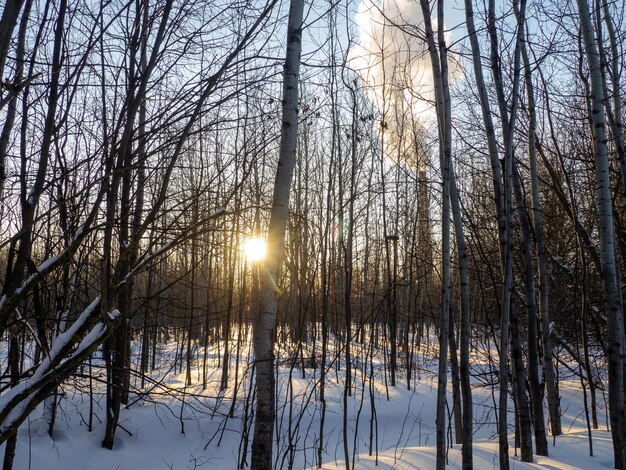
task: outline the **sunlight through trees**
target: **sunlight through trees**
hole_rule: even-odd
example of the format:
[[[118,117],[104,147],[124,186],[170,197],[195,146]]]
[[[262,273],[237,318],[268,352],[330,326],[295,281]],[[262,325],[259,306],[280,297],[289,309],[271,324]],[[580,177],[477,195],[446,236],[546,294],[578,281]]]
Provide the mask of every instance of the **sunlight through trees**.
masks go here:
[[[624,129],[625,2],[543,1],[348,0],[337,2],[257,0],[7,0],[0,5],[0,437],[3,468],[215,468],[466,468],[626,468],[625,423],[626,161]]]

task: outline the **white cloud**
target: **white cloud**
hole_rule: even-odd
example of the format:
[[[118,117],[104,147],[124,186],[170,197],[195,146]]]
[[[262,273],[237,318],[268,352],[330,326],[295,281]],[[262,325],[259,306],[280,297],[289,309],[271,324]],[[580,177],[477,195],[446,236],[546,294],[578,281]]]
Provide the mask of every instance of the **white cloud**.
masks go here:
[[[358,42],[351,52],[350,65],[359,73],[367,90],[368,96],[375,101],[381,111],[390,109],[395,102],[402,102],[412,107],[414,114],[418,115],[430,107],[423,99],[417,99],[420,95],[427,100],[431,99],[432,87],[432,73],[426,45],[417,34],[423,23],[423,16],[418,2],[402,0],[362,0],[355,16],[355,20],[359,30]]]
[[[385,134],[384,153],[392,160],[410,164],[415,159],[416,145],[424,127],[429,126],[435,119],[433,100],[434,96],[432,72],[426,44],[419,33],[423,28],[423,16],[418,0],[362,0],[354,17],[359,33],[357,43],[350,52],[349,65],[360,75],[368,97],[376,104],[381,115],[380,125]],[[451,63],[451,76],[457,75]]]

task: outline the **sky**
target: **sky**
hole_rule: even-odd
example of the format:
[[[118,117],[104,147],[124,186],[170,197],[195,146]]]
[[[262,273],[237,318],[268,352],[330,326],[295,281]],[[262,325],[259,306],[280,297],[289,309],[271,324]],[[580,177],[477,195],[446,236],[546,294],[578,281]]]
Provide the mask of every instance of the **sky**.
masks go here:
[[[420,33],[423,28],[423,15],[419,0],[360,0],[355,9],[353,18],[357,33],[356,45],[350,50],[348,64],[359,74],[367,95],[384,117],[383,128],[386,134],[383,144],[385,154],[393,161],[411,164],[418,152],[414,147],[424,129],[432,127],[436,120],[433,103],[434,97],[432,71],[428,51]],[[462,27],[450,32],[450,25],[454,26],[463,21],[463,8],[456,2],[448,2],[446,10],[446,40],[449,45],[463,33]],[[461,75],[459,65],[452,59],[449,63],[450,83],[454,83]],[[436,19],[432,27],[437,28]]]

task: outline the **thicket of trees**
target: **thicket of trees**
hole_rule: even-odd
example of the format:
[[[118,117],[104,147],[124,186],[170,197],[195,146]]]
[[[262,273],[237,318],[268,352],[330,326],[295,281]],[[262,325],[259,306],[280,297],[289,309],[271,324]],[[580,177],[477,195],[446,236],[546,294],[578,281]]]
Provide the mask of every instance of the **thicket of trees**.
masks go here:
[[[0,16],[0,331],[3,346],[0,406],[0,442],[5,443],[4,469],[12,468],[18,426],[43,403],[41,421],[53,435],[59,390],[79,369],[105,381],[106,413],[102,446],[113,449],[122,408],[147,387],[164,343],[176,341],[177,355],[172,373],[186,371],[186,384],[208,390],[209,348],[220,350],[221,392],[231,388],[230,414],[244,401],[244,421],[256,420],[237,464],[259,469],[292,464],[296,449],[290,427],[287,464],[272,452],[276,413],[275,378],[277,361],[314,378],[317,464],[324,460],[327,374],[333,369],[343,371],[344,401],[361,387],[371,400],[370,453],[375,452],[374,383],[412,388],[416,380],[416,354],[430,334],[438,335],[437,469],[445,467],[448,420],[453,419],[454,440],[463,446],[463,468],[472,468],[472,388],[477,386],[470,357],[472,349],[488,348],[498,355],[484,381],[497,390],[500,467],[508,468],[508,435],[514,431],[524,462],[548,453],[548,437],[562,434],[557,367],[567,367],[581,379],[589,431],[598,427],[599,394],[606,389],[616,468],[626,469],[623,272],[626,267],[626,155],[624,147],[624,4],[610,1],[465,3],[462,25],[451,30],[450,7],[443,2],[315,2],[167,0],[7,0]],[[241,245],[253,235],[268,240],[266,262],[248,261]],[[355,465],[345,418],[343,436],[346,468]],[[446,390],[453,390],[452,419],[445,411]],[[385,358],[382,371],[373,367],[375,353]],[[257,390],[242,386],[250,378]]]

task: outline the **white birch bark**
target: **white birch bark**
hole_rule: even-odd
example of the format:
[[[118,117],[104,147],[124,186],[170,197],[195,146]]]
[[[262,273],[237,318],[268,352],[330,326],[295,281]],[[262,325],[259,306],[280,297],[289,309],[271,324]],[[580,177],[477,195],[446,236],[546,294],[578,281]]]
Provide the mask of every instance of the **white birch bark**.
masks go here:
[[[608,401],[614,452],[614,467],[622,469],[626,465],[624,443],[624,389],[623,374],[624,352],[623,315],[620,292],[620,287],[617,282],[618,269],[616,254],[609,162],[608,140],[606,128],[603,82],[599,53],[589,11],[589,6],[587,0],[577,0],[581,28],[589,70],[591,85],[590,93],[592,137],[597,181],[596,190],[599,220],[599,231],[602,278],[604,290],[604,307],[607,320],[608,350]]]
[[[260,307],[254,330],[254,344],[257,400],[255,426],[252,447],[251,469],[256,470],[268,470],[272,469],[273,432],[275,413],[275,390],[274,335],[276,319],[277,292],[279,288],[279,277],[287,223],[290,189],[296,158],[296,148],[298,124],[298,89],[304,0],[291,0],[289,14],[287,37],[287,50],[284,68],[283,89],[282,124],[278,166],[276,175],[267,241],[267,253],[261,281],[260,297]]]

